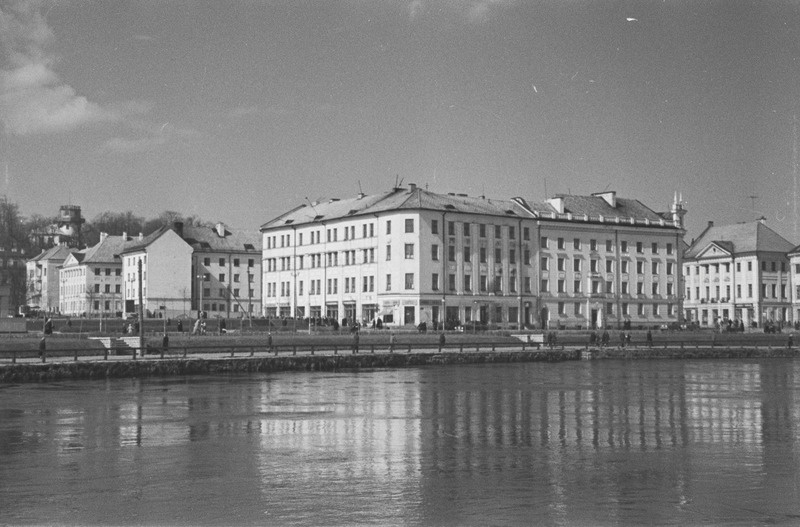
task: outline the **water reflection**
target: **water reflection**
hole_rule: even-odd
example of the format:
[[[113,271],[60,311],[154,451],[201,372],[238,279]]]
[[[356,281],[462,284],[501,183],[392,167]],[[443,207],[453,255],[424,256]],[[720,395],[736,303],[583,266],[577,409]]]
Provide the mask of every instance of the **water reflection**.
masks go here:
[[[633,362],[598,362],[451,367],[351,373],[134,380],[11,386],[0,389],[0,464],[0,502],[9,505],[10,522],[129,523],[419,524],[428,525],[546,523],[559,524],[789,522],[799,517],[796,450],[800,384],[795,360],[754,362],[693,361]]]

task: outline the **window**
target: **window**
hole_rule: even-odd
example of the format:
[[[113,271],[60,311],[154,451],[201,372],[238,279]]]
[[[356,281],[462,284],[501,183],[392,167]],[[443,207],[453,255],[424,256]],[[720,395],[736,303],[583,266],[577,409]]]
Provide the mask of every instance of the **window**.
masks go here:
[[[438,224],[438,220],[432,220],[431,223],[431,233],[433,234],[437,234],[439,233]]]
[[[386,222],[386,233],[387,235],[391,235],[391,222],[390,220]]]
[[[611,280],[607,280],[605,283],[605,288],[606,286],[605,292],[608,293],[613,293],[613,283]]]
[[[205,257],[203,260],[203,265],[206,266],[210,266],[210,259],[209,257]]]
[[[643,243],[641,242],[636,242],[636,252],[639,253],[643,253]]]
[[[564,238],[559,237],[558,239],[557,237],[557,249],[562,250],[566,249],[565,248],[565,242]]]
[[[542,236],[540,242],[541,248],[548,248],[548,237],[546,236]]]
[[[100,284],[94,284],[94,291],[95,293],[99,293],[100,291]]]
[[[386,277],[386,291],[391,291],[392,287],[392,279],[391,281],[392,276],[391,274],[387,274]]]
[[[448,245],[448,261],[454,262],[455,260],[455,246],[453,245]]]
[[[590,272],[593,273],[598,273],[599,271],[599,260],[594,259],[590,259]]]
[[[621,284],[621,294],[625,295],[629,294],[628,282],[626,281],[622,281]]]
[[[406,259],[413,259],[414,257],[414,245],[415,244],[411,243],[409,244],[405,244],[404,249],[405,260]]]
[[[652,288],[652,295],[658,295],[659,293],[659,283],[655,282],[651,284]]]
[[[574,280],[573,287],[573,292],[576,293],[580,293],[581,291],[581,280]]]
[[[226,265],[226,259],[224,258],[220,258],[219,260],[219,264],[222,268],[223,267]]]
[[[668,296],[672,296],[674,293],[674,289],[673,291],[674,285],[673,283],[667,283],[666,286],[666,293]]]
[[[455,234],[455,222],[451,221],[449,221],[448,224],[448,235],[450,236],[454,236]]]
[[[659,263],[657,262],[651,262],[651,274],[656,275],[659,273]]]
[[[386,253],[385,257],[386,261],[390,261],[391,259],[391,246],[392,245],[388,244],[386,246]]]
[[[581,270],[581,259],[577,258],[573,258],[573,271],[576,272],[580,272]]]
[[[502,236],[502,227],[499,225],[498,225],[494,227],[494,235],[495,239],[500,239]]]
[[[439,290],[439,274],[437,273],[432,273],[431,278],[431,288],[434,292]]]
[[[666,254],[668,255],[672,255],[673,253],[673,244],[671,243],[667,243],[666,246]]]
[[[225,280],[225,276],[227,276],[223,273],[218,274],[219,282],[224,282]]]
[[[523,264],[526,265],[530,265],[531,255],[531,254],[530,250],[526,248],[523,252]]]
[[[573,243],[573,248],[576,250],[580,250],[581,248],[581,242],[579,238],[574,238]]]
[[[463,278],[463,284],[465,293],[466,292],[472,291],[471,275],[467,274],[465,274]],[[455,277],[453,274],[454,280],[455,283]]]
[[[484,247],[480,247],[479,254],[479,259],[480,263],[486,263],[486,248]]]
[[[656,242],[652,242],[651,245],[651,250],[652,254],[657,254],[658,252],[658,243]]]
[[[410,290],[414,288],[414,274],[412,273],[406,273],[405,276],[405,288],[406,290]]]
[[[628,316],[630,315],[629,308],[629,304],[627,303],[622,303],[621,306],[622,315],[624,316]]]
[[[541,260],[541,270],[545,271],[549,269],[549,258],[547,257],[542,257]]]
[[[582,315],[582,304],[579,302],[575,302],[573,307],[573,311],[575,316],[579,316]]]
[[[100,268],[96,268],[94,269],[94,273],[96,276],[100,276],[101,274],[101,270]]]
[[[564,293],[565,291],[565,280],[561,279],[557,279],[557,292],[560,293]]]
[[[540,285],[540,292],[549,292],[549,283],[548,279],[542,279]]]
[[[410,219],[405,219],[405,233],[413,233],[414,231],[414,220],[409,218]]]
[[[560,315],[565,315],[565,303],[563,302],[558,302],[557,307],[559,316]]]
[[[637,304],[637,313],[640,317],[644,316],[644,304],[640,303],[641,304]]]
[[[485,275],[480,275],[480,279],[479,277],[480,283],[480,291],[482,292],[486,292],[487,290],[487,276]]]
[[[613,252],[613,249],[612,240],[606,240],[606,252]]]
[[[508,228],[509,234],[509,238],[513,240],[516,239],[516,234],[515,229],[513,226],[509,226]]]
[[[471,247],[469,246],[464,246],[463,249],[463,259],[465,263],[469,263],[471,260]]]
[[[109,284],[105,284],[104,291],[106,293],[110,293],[111,291],[110,289],[111,285]]]
[[[502,249],[500,248],[495,248],[494,253],[494,257],[495,263],[500,263],[502,260]]]
[[[530,240],[530,231],[529,227],[523,227],[523,240],[528,241]]]
[[[667,262],[666,267],[666,274],[668,275],[672,275],[674,266],[673,262]]]
[[[431,258],[434,262],[439,260],[439,245],[437,244],[432,244],[431,247]]]
[[[456,287],[456,275],[454,274],[448,274],[448,290],[451,291],[455,291]]]
[[[646,262],[641,261],[637,261],[636,264],[637,264],[636,268],[637,270],[637,274],[644,274],[644,263]]]
[[[608,273],[612,273],[613,271],[613,260],[609,260],[611,259],[605,261],[606,265],[606,272]]]
[[[463,222],[463,234],[466,238],[467,237],[471,236],[470,225],[470,224],[465,222],[464,224]]]
[[[624,241],[624,240],[620,242],[620,251],[623,253],[627,253],[628,251],[628,245],[627,241]]]
[[[557,258],[557,270],[560,271],[565,271],[565,258],[561,257]]]
[[[641,295],[644,294],[644,283],[642,282],[637,282],[637,295]]]
[[[595,239],[590,239],[590,251],[594,252],[597,251],[597,240]]]

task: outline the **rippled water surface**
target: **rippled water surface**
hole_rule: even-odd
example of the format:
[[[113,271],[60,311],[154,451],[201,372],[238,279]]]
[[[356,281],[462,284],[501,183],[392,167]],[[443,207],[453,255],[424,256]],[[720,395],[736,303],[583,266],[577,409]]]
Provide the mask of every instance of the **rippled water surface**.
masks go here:
[[[0,524],[106,524],[412,525],[800,524],[799,425],[800,361],[774,359],[765,361],[606,361],[540,364],[454,366],[350,373],[310,373],[30,384],[0,387]]]

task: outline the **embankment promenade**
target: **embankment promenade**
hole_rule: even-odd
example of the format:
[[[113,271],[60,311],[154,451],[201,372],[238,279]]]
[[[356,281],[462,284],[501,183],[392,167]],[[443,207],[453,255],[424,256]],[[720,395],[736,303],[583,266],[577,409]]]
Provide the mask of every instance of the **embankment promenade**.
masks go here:
[[[570,347],[543,350],[512,348],[484,349],[413,349],[391,352],[386,350],[354,352],[350,351],[319,350],[315,353],[301,352],[288,352],[281,354],[271,352],[245,353],[237,356],[233,352],[172,355],[149,355],[135,359],[130,356],[113,356],[49,357],[43,360],[31,357],[0,364],[0,383],[44,382],[66,380],[149,377],[252,373],[268,373],[302,371],[354,371],[381,368],[400,368],[451,365],[535,362],[557,362],[583,360],[658,360],[795,358],[800,356],[799,348],[743,346],[652,347],[606,348]]]

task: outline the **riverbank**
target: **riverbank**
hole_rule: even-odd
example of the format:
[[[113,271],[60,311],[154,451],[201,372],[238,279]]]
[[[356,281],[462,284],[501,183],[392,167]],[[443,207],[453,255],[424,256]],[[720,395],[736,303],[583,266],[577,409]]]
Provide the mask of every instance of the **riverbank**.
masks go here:
[[[9,364],[0,367],[0,382],[11,383],[65,380],[165,376],[178,376],[208,374],[264,373],[300,371],[350,371],[364,369],[417,367],[434,365],[533,362],[556,362],[580,359],[580,350],[548,350],[544,351],[460,352],[366,353],[339,355],[295,355],[248,357],[178,357],[113,360],[90,360],[37,363],[33,362]]]
[[[800,349],[781,347],[698,347],[665,348],[630,347],[624,348],[572,348],[548,350],[512,349],[474,351],[462,350],[425,350],[391,353],[385,350],[377,353],[334,353],[266,354],[233,356],[214,354],[151,356],[135,359],[128,357],[81,357],[80,361],[65,357],[51,358],[44,362],[32,359],[0,365],[0,383],[13,383],[67,380],[205,375],[214,374],[265,373],[301,371],[351,371],[388,368],[402,368],[441,365],[537,362],[557,362],[581,360],[661,360],[794,358],[800,356]]]

